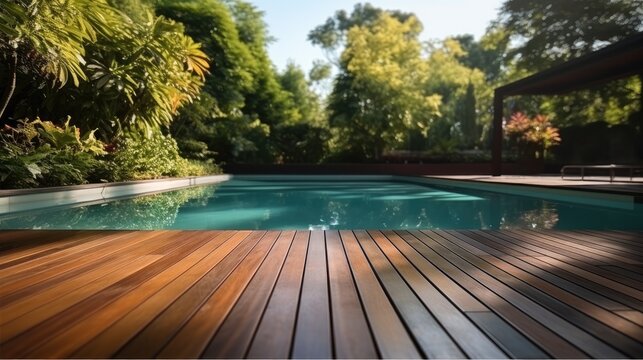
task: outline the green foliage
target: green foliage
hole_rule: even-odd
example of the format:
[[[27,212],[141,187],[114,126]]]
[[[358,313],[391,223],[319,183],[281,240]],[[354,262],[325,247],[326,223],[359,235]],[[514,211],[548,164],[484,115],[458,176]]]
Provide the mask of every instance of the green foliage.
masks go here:
[[[289,123],[300,122],[305,122],[319,125],[323,124],[322,113],[320,106],[320,100],[316,93],[312,91],[309,83],[302,69],[293,63],[289,63],[283,73],[278,75],[278,79],[281,86],[286,92],[292,105],[294,108],[294,112],[290,119],[286,119]]]
[[[476,101],[473,84],[469,83],[466,92],[460,100],[457,107],[456,106],[455,117],[456,121],[460,124],[463,136],[463,141],[462,145],[466,148],[472,148],[479,142],[478,127],[479,129],[476,119]]]
[[[463,65],[472,69],[478,69],[483,72],[487,81],[493,81],[499,78],[503,69],[504,61],[504,57],[509,44],[509,40],[503,29],[495,26],[491,26],[479,41],[476,41],[472,35],[465,35],[455,36],[453,39],[459,42],[464,54],[458,59]]]
[[[115,166],[114,175],[118,180],[131,179],[147,179],[165,177],[179,177],[193,175],[202,175],[218,173],[218,168],[207,163],[186,160],[180,156],[176,141],[169,136],[156,133],[152,137],[143,139],[132,137],[126,137],[120,142],[119,147],[112,158]]]
[[[202,49],[215,65],[205,79],[204,92],[209,94],[215,103],[211,104],[214,111],[226,114],[242,107],[244,103],[244,95],[252,86],[253,76],[256,66],[256,62],[246,44],[242,42],[230,10],[218,0],[165,0],[157,2],[156,9],[157,13],[180,22],[185,26],[186,33],[195,40],[202,44]]]
[[[199,78],[206,74],[208,66],[207,60],[199,45],[183,34],[183,25],[148,13],[138,14],[134,21],[102,0],[95,1],[77,0],[41,0],[13,6],[35,15],[27,20],[13,25],[18,35],[13,37],[0,37],[0,49],[15,49],[19,72],[16,100],[10,117],[46,117],[52,119],[63,119],[69,115],[83,131],[99,128],[98,136],[108,141],[123,131],[136,131],[150,134],[170,124],[177,109],[197,97],[201,83]],[[127,12],[146,11],[148,7],[134,1],[117,1]],[[44,85],[40,78],[55,79],[60,86],[55,89]],[[71,76],[74,86],[65,83]],[[11,70],[11,64],[7,63],[6,68]]]
[[[19,69],[24,72],[31,73],[39,77],[50,78],[63,87],[70,78],[76,86],[87,77],[83,69],[85,49],[88,43],[96,41],[99,35],[111,36],[110,23],[117,19],[117,15],[104,0],[44,0],[26,1],[0,0],[0,52],[5,61],[12,52],[19,54]]]
[[[322,61],[317,60],[313,62],[313,66],[309,73],[309,77],[312,82],[318,82],[330,78],[332,74],[332,69],[331,65]]]
[[[440,106],[440,121],[433,124],[434,129],[429,131],[428,147],[434,150],[449,151],[457,147],[466,147],[471,148],[478,140],[477,132],[478,122],[491,121],[490,115],[487,120],[476,115],[480,113],[485,114],[484,100],[491,101],[491,89],[485,80],[485,76],[480,69],[467,67],[462,61],[468,55],[464,50],[459,41],[452,38],[448,38],[443,41],[430,44],[430,51],[427,63],[428,73],[425,87],[427,91],[434,92],[440,95],[442,99]],[[481,99],[479,106],[477,99]]]
[[[296,124],[283,124],[276,128],[275,134],[277,150],[279,154],[281,162],[288,163],[319,163],[328,151],[328,141],[330,134],[326,128],[317,126],[307,123],[298,123]]]
[[[362,157],[378,159],[386,148],[390,148],[402,143],[410,130],[415,129],[427,131],[433,119],[437,116],[441,97],[425,90],[424,85],[428,66],[421,56],[421,46],[417,38],[421,25],[415,17],[409,17],[404,23],[383,12],[378,19],[369,26],[355,26],[348,31],[346,48],[342,55],[342,65],[329,101],[329,125],[336,129],[336,144],[341,149],[351,149],[351,153],[362,153]]]
[[[223,118],[215,120],[211,127],[211,131],[209,137],[209,148],[217,153],[217,160],[226,163],[270,163],[275,160],[274,149],[274,144],[271,138],[271,128],[257,119],[254,119],[248,116],[239,116],[230,118]]]
[[[147,14],[152,14],[155,12],[154,6],[151,0],[108,0],[108,3],[113,7],[122,12],[135,22],[143,22],[147,21]]]
[[[123,130],[140,132],[149,135],[170,124],[178,108],[191,101],[198,95],[201,83],[197,76],[204,76],[208,66],[205,55],[200,49],[200,45],[184,35],[182,25],[166,19],[149,15],[148,20],[141,23],[125,22],[111,38],[102,38],[89,49],[87,71],[91,81],[83,83],[77,88],[66,88],[47,96],[47,102],[52,114],[62,115],[62,111],[76,118],[84,117],[83,127],[100,128],[105,138],[110,138]]]
[[[32,121],[22,120],[16,128],[6,126],[0,133],[0,142],[2,149],[0,156],[0,183],[3,188],[19,188],[43,186],[56,186],[80,184],[90,181],[100,181],[110,164],[97,157],[105,154],[104,144],[96,140],[92,131],[81,138],[79,129],[74,126],[69,126],[68,120],[63,127],[57,127],[50,122],[37,119]]]
[[[203,50],[216,65],[206,79],[202,94],[196,102],[182,109],[171,129],[172,135],[177,139],[183,155],[196,159],[213,156],[220,162],[272,162],[277,157],[275,140],[268,135],[280,124],[319,120],[320,109],[313,94],[303,87],[296,69],[279,77],[268,56],[266,48],[270,39],[261,13],[251,4],[241,1],[227,1],[211,0],[205,1],[189,0],[161,1],[157,8],[158,12],[183,23],[188,34],[203,44]]]
[[[390,11],[377,8],[368,3],[363,4],[359,3],[354,6],[353,11],[349,14],[344,10],[338,10],[333,17],[328,18],[324,24],[318,26],[308,34],[308,38],[313,45],[320,46],[323,50],[327,52],[331,62],[338,66],[340,65],[338,52],[342,50],[346,44],[349,31],[354,27],[359,26],[369,27],[378,21],[381,15],[385,13],[403,23],[415,15],[395,10]],[[416,36],[422,31],[421,27],[417,27],[414,36]]]
[[[499,21],[512,39],[518,39],[518,45],[510,50],[508,56],[515,57],[519,67],[538,71],[570,59],[580,56],[643,30],[643,9],[641,1],[631,0],[564,0],[550,1],[528,0],[506,0],[501,8]]]
[[[502,6],[496,27],[503,29],[504,41],[510,41],[513,46],[507,52],[506,74],[505,81],[514,80],[580,56],[617,41],[643,30],[643,8],[640,1],[622,0],[609,1],[597,0],[566,0],[545,2],[529,0],[507,0]],[[551,119],[552,123],[559,127],[580,126],[591,122],[605,121],[612,125],[626,122],[630,115],[639,111],[641,88],[640,79],[634,77],[627,79],[621,79],[593,88],[555,96],[525,96],[512,100],[513,105],[511,111],[527,111],[547,114]]]

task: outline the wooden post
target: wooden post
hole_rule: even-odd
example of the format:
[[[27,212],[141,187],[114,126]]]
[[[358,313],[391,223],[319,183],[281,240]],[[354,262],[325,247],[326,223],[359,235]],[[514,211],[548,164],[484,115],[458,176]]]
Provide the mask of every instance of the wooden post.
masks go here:
[[[503,94],[502,94],[496,90],[494,93],[493,106],[492,140],[492,176],[500,176],[502,173],[501,164],[502,166],[502,149],[503,131],[502,127],[503,113]]]

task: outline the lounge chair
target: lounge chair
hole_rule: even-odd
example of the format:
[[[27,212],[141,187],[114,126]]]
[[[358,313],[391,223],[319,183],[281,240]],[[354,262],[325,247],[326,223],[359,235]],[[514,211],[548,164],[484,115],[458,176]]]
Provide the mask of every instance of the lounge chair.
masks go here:
[[[572,169],[576,170],[580,170],[580,174],[581,180],[584,180],[585,172],[587,170],[608,170],[609,172],[610,182],[613,182],[613,180],[616,175],[616,170],[624,169],[629,170],[630,181],[634,180],[633,179],[634,172],[643,170],[643,166],[639,165],[619,165],[611,164],[609,165],[567,165],[562,167],[561,172],[561,179],[565,179],[564,178],[566,171]]]

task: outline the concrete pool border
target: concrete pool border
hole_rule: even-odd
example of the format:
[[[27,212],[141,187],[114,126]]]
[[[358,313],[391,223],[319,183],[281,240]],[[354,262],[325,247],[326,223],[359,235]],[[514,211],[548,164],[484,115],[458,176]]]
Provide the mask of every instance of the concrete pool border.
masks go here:
[[[34,189],[0,190],[0,215],[78,204],[86,204],[120,198],[124,198],[222,182],[232,179],[245,180],[265,180],[278,181],[291,180],[300,181],[304,180],[357,181],[395,181],[426,185],[448,186],[495,192],[591,205],[625,209],[633,209],[637,199],[636,195],[632,195],[602,191],[586,191],[571,188],[565,189],[548,186],[524,185],[505,183],[491,183],[479,181],[452,179],[424,176],[378,175],[238,175],[224,174],[208,176],[150,180],[116,183],[92,184]]]
[[[99,184],[91,184],[33,189],[7,190],[0,190],[0,214],[5,214],[83,203],[108,200],[139,195],[170,191],[190,187],[216,183],[228,180],[233,177],[229,175],[214,175],[210,176],[177,178]]]

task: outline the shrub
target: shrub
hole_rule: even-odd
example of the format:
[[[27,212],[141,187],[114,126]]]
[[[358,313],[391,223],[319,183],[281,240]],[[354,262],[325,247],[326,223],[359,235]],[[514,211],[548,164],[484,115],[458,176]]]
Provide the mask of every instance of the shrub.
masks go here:
[[[159,134],[149,138],[128,137],[122,140],[117,151],[112,154],[107,154],[105,144],[95,138],[92,131],[81,137],[80,131],[77,127],[69,125],[69,119],[62,127],[38,119],[32,121],[20,120],[17,127],[5,126],[0,132],[0,188],[25,188],[72,185],[93,182],[99,182],[150,179],[168,176],[197,176],[220,173],[220,169],[214,164],[203,161],[187,160],[180,157],[176,143],[171,137]]]
[[[514,146],[516,146],[520,152],[529,157],[543,158],[546,150],[555,145],[559,144],[561,140],[559,134],[558,129],[552,125],[547,116],[541,115],[537,115],[533,119],[524,114],[519,112],[512,115],[505,127],[505,133]]]
[[[38,118],[32,121],[22,119],[15,128],[7,125],[0,132],[0,145],[3,150],[0,154],[0,184],[2,188],[25,188],[41,186],[59,186],[85,183],[89,180],[99,180],[100,176],[109,165],[97,156],[105,154],[103,143],[95,138],[92,131],[81,137],[79,128],[69,125],[69,118],[62,128],[48,121],[42,121]]]
[[[176,177],[205,175],[221,172],[216,165],[203,162],[186,160],[179,155],[179,150],[176,141],[169,136],[158,133],[148,138],[129,136],[122,139],[113,157],[115,176],[117,180],[132,180],[151,179],[165,177]]]

